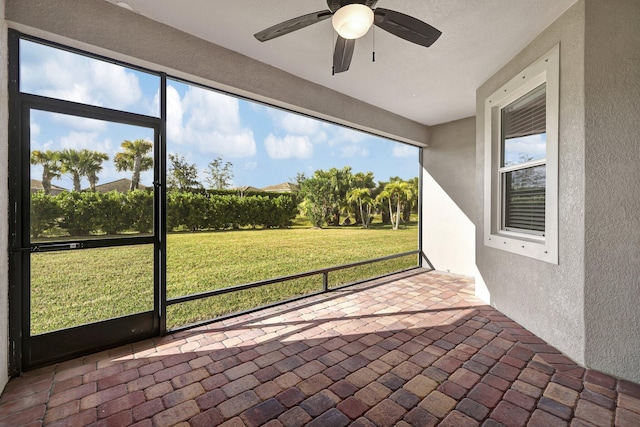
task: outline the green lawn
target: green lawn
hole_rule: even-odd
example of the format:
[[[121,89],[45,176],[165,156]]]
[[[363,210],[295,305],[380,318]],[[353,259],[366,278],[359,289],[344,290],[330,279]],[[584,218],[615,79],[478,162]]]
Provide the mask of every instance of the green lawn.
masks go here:
[[[418,247],[417,225],[410,225],[399,230],[392,230],[387,226],[370,229],[347,227],[318,229],[304,228],[229,231],[225,232],[179,233],[167,235],[167,293],[169,298],[298,273],[414,250]],[[151,245],[32,254],[31,334],[35,334],[152,309],[153,305],[153,254]],[[310,277],[181,304],[168,306],[167,325],[171,328],[316,291],[322,289],[322,275]],[[412,256],[330,273],[330,287],[368,278],[417,265],[417,256]]]

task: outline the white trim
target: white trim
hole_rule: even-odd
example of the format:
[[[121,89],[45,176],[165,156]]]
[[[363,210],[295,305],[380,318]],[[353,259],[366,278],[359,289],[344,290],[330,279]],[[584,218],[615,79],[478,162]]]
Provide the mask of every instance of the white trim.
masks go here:
[[[551,263],[558,264],[558,164],[559,78],[559,45],[556,46],[500,88],[485,100],[485,127],[484,204],[484,245],[504,250]],[[546,177],[545,230],[545,236],[538,236],[501,230],[500,223],[500,214],[501,210],[499,173],[500,167],[500,149],[501,109],[518,99],[546,81]]]

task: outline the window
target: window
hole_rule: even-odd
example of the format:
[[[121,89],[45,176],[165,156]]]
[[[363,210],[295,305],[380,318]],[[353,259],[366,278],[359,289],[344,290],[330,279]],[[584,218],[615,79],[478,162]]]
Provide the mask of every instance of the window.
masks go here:
[[[553,263],[558,263],[558,205],[558,113],[559,91],[559,47],[557,46],[499,89],[485,101],[485,245]]]

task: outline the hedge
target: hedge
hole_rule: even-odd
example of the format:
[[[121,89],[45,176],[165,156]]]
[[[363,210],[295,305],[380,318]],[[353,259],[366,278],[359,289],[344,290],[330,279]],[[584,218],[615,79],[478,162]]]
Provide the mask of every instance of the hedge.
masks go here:
[[[31,236],[36,237],[67,233],[73,236],[87,236],[91,234],[115,234],[129,232],[149,233],[153,229],[153,192],[135,190],[124,193],[114,191],[106,193],[90,192],[63,192],[56,196],[46,195],[42,192],[32,193],[31,198]],[[271,228],[288,226],[297,214],[297,201],[295,195],[287,193],[274,193],[263,195],[240,196],[233,194],[220,194],[204,192],[184,192],[172,191],[167,194],[167,227],[168,231],[189,230],[220,230],[244,227],[262,227]]]

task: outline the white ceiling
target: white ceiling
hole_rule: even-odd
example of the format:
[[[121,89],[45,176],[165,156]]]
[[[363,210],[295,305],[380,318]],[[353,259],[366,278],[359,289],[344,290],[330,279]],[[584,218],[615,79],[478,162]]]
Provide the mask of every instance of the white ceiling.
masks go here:
[[[442,31],[442,36],[429,49],[410,43],[375,27],[375,42],[376,62],[372,62],[372,31],[357,41],[350,70],[333,76],[331,72],[334,37],[330,19],[263,43],[256,41],[253,34],[272,25],[300,15],[327,9],[327,0],[107,0],[130,8],[135,12],[316,83],[426,125],[433,125],[475,115],[475,90],[577,0],[379,0],[378,7],[395,10],[422,20]]]

